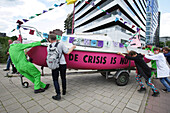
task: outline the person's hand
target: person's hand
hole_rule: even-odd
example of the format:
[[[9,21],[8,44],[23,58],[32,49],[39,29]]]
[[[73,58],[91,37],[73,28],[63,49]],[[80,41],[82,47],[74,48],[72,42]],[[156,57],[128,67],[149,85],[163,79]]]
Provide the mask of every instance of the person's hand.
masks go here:
[[[76,45],[73,45],[72,48],[75,49],[76,47]]]
[[[9,52],[7,52],[7,55],[9,55]]]
[[[40,42],[43,43],[48,41],[46,39],[42,39]]]
[[[117,54],[121,55],[123,53],[118,52]]]

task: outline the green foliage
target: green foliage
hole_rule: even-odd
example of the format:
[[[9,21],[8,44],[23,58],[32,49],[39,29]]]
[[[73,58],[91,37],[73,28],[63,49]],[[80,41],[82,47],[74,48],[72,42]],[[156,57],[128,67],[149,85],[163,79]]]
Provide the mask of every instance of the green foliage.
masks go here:
[[[159,42],[159,47],[162,48],[166,45],[165,44],[164,42]]]
[[[167,45],[170,49],[170,41],[166,41],[166,47]]]
[[[8,55],[7,54],[9,46],[8,44],[8,40],[15,40],[18,38],[15,36],[11,36],[13,37],[0,37],[0,63],[5,63],[7,60]]]

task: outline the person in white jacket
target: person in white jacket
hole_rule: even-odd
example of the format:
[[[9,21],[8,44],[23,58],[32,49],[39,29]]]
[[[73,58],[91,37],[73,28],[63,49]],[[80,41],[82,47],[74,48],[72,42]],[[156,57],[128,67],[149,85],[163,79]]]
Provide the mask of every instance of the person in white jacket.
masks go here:
[[[170,80],[168,78],[170,75],[170,70],[166,61],[166,58],[165,58],[163,53],[160,53],[160,49],[159,48],[155,48],[153,49],[154,53],[155,54],[145,55],[145,56],[147,59],[156,60],[157,70],[157,78],[159,78],[161,83],[166,87],[166,89],[162,89],[162,91],[166,92],[170,92]]]

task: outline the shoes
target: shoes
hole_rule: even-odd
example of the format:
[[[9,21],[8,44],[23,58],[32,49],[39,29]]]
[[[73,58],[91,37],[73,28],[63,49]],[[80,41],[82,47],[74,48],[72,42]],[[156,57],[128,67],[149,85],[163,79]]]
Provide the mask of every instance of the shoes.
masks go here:
[[[167,89],[162,89],[162,92],[167,92]]]
[[[66,95],[66,90],[63,90],[62,94],[65,95]]]
[[[40,93],[45,91],[46,90],[41,88],[37,90],[34,90],[34,93]]]
[[[160,94],[157,90],[157,92],[155,92],[151,95],[155,97],[156,97]]]
[[[9,69],[3,69],[3,71],[9,71]]]
[[[55,95],[57,96],[53,96],[51,97],[55,100],[61,100],[61,96],[59,95]]]
[[[50,84],[46,84],[45,88],[43,89],[47,90],[49,88]]]
[[[139,92],[146,91],[146,88],[142,88],[142,87],[138,90]]]

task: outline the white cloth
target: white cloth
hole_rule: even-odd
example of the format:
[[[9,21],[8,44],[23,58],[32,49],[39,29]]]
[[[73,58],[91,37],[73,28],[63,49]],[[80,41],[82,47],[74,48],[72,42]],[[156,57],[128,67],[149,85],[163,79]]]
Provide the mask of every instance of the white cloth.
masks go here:
[[[157,77],[160,78],[169,77],[170,75],[170,70],[166,62],[166,58],[164,57],[163,53],[158,53],[160,54],[156,54],[152,56],[146,55],[145,56],[147,59],[156,60],[157,70]]]

